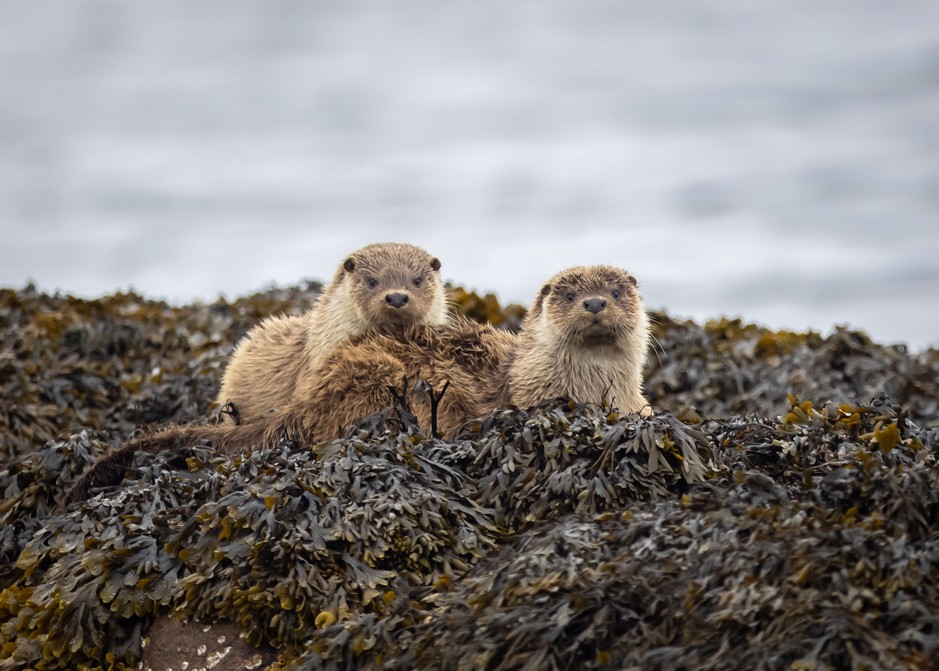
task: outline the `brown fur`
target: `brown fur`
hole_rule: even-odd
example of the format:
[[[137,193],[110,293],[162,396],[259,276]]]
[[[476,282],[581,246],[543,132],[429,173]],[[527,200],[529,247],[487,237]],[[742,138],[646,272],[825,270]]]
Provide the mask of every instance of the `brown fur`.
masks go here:
[[[327,357],[305,394],[259,420],[236,426],[173,426],[137,437],[92,465],[66,494],[64,505],[85,499],[92,488],[117,484],[137,452],[156,452],[205,443],[222,452],[230,454],[261,449],[286,439],[307,443],[334,439],[367,415],[393,405],[393,389],[400,389],[405,377],[412,383],[426,381],[437,395],[447,386],[437,409],[437,426],[442,435],[453,435],[467,419],[485,414],[496,405],[495,391],[499,388],[508,355],[518,338],[488,325],[481,325],[458,316],[448,326],[412,326],[397,337],[379,333],[364,334],[339,347]],[[411,407],[421,427],[428,431],[432,428],[430,394],[420,395],[410,393]]]
[[[652,411],[642,393],[642,372],[650,341],[648,319],[634,278],[625,271],[614,267],[598,265],[575,267],[558,273],[545,284],[533,303],[523,323],[519,342],[509,362],[502,399],[525,408],[547,399],[562,397],[582,403],[610,403],[625,412],[639,412],[648,416]],[[586,309],[591,300],[596,313]]]
[[[225,371],[217,401],[220,406],[232,401],[236,408],[239,421],[253,421],[306,395],[308,385],[316,385],[318,368],[328,354],[350,339],[370,331],[397,333],[413,324],[443,324],[448,320],[444,291],[439,275],[440,261],[418,247],[400,243],[378,243],[361,248],[346,257],[312,310],[303,315],[272,317],[255,327],[237,346]],[[408,301],[396,307],[390,300],[395,297],[400,301],[402,296]]]
[[[306,443],[334,439],[364,417],[391,405],[395,399],[392,390],[400,389],[405,378],[411,383],[426,382],[437,395],[448,385],[437,408],[437,425],[442,435],[452,435],[469,418],[484,414],[495,405],[495,392],[504,373],[503,364],[517,337],[459,316],[446,326],[417,326],[408,328],[399,338],[375,332],[354,338],[327,357],[305,394],[262,420],[238,426],[206,426],[172,427],[132,440],[115,455],[125,450],[154,452],[204,442],[226,453],[260,449],[286,438]],[[420,427],[431,429],[431,404],[429,394],[422,395],[411,392],[408,396]]]
[[[392,400],[387,387],[399,387],[404,376],[411,382],[426,382],[437,394],[449,383],[438,408],[437,417],[440,433],[450,436],[468,419],[485,413],[493,406],[493,391],[501,378],[505,359],[515,342],[515,337],[488,325],[481,325],[459,317],[447,326],[412,328],[400,339],[379,335],[366,336],[335,352],[324,365],[324,375],[308,397],[291,411],[309,417],[315,409],[315,416],[297,425],[299,435],[308,434],[315,426],[323,436],[331,436],[366,415],[387,406]],[[431,427],[431,407],[428,399],[412,398],[411,406],[421,427]]]

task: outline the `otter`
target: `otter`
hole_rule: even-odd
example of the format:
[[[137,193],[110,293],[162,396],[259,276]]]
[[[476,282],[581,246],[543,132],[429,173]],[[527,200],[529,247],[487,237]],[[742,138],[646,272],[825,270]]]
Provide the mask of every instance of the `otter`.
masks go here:
[[[467,419],[485,414],[494,406],[494,394],[503,376],[506,357],[516,343],[516,336],[487,324],[480,324],[463,317],[454,317],[447,325],[411,326],[396,338],[382,333],[370,333],[351,340],[326,358],[315,381],[307,386],[305,394],[265,421],[264,433],[253,432],[251,439],[265,444],[284,436],[305,440],[334,438],[363,417],[387,407],[393,399],[391,390],[403,387],[402,382],[416,383],[426,393],[415,393],[413,387],[402,388],[399,394],[407,398],[421,428],[432,428],[435,418],[441,434],[451,436]],[[243,445],[250,432],[244,429],[234,445]],[[227,451],[231,444],[224,438],[222,443]]]
[[[501,406],[531,407],[545,400],[564,397],[579,403],[609,404],[626,413],[652,414],[652,410],[642,392],[642,373],[651,339],[648,318],[634,277],[620,268],[599,265],[574,267],[558,273],[542,286],[517,336],[462,319],[442,328],[411,328],[398,340],[380,334],[361,337],[336,350],[325,362],[315,391],[287,411],[265,436],[266,442],[279,435],[332,437],[362,417],[390,404],[389,390],[404,377],[428,383],[431,390],[439,392],[450,383],[436,410],[427,398],[419,398],[412,408],[421,427],[430,428],[433,414],[443,435],[452,436],[465,422]]]
[[[505,405],[526,407],[561,396],[579,403],[613,404],[623,412],[650,415],[652,411],[642,392],[642,371],[650,340],[649,324],[635,278],[626,271],[607,266],[585,266],[565,270],[548,280],[535,299],[518,336],[456,316],[448,324],[411,325],[394,336],[375,330],[351,337],[322,358],[317,373],[304,384],[304,391],[262,419],[238,426],[181,426],[138,437],[96,463],[75,484],[65,500],[83,500],[91,487],[118,482],[137,451],[155,452],[206,441],[221,452],[234,453],[261,448],[286,438],[305,443],[333,439],[365,416],[388,407],[404,378],[426,384],[431,392],[417,399],[413,409],[422,428],[430,428],[436,418],[441,434],[452,437],[466,421]],[[427,398],[445,391],[442,397]]]
[[[509,356],[501,400],[525,408],[547,399],[562,397],[581,403],[604,403],[618,407],[623,412],[649,415],[653,412],[642,392],[642,373],[651,339],[648,319],[635,278],[626,271],[610,266],[597,265],[573,267],[558,273],[544,284],[523,321],[518,343]]]
[[[397,332],[412,324],[445,324],[448,318],[444,288],[439,276],[440,260],[415,245],[398,243],[379,243],[368,245],[349,254],[343,261],[311,310],[303,315],[271,317],[254,327],[236,347],[224,373],[216,404],[221,407],[231,402],[239,422],[253,421],[306,395],[308,385],[316,383],[316,370],[328,354],[349,339],[370,331]]]
[[[458,315],[445,325],[413,326],[394,336],[379,332],[371,332],[352,338],[324,358],[317,375],[311,377],[303,393],[261,419],[236,426],[219,425],[174,426],[133,439],[105,459],[111,463],[98,462],[82,479],[96,472],[106,481],[114,480],[117,471],[122,473],[137,451],[152,452],[205,442],[223,453],[237,453],[275,444],[283,438],[304,442],[332,440],[368,415],[387,408],[397,394],[415,414],[418,425],[424,428],[439,428],[439,434],[451,436],[467,419],[483,415],[495,406],[497,390],[504,375],[504,362],[518,339],[512,334]]]

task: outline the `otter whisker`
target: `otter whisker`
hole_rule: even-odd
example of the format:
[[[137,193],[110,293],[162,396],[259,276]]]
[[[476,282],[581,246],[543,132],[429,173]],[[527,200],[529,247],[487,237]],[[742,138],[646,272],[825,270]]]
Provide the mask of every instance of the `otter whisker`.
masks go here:
[[[663,365],[663,360],[661,356],[659,356],[659,349],[666,359],[667,355],[659,340],[650,331],[649,335],[652,342],[654,346],[651,349],[656,356],[660,367]]]

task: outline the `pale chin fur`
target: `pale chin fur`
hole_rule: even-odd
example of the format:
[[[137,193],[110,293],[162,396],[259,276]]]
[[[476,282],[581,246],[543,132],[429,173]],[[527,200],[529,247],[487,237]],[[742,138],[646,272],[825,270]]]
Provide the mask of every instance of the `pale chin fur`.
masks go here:
[[[446,298],[441,291],[435,297],[432,305],[425,316],[422,318],[421,323],[428,325],[437,325],[446,324],[449,320],[446,302]]]
[[[351,296],[351,291],[348,283],[344,282],[339,284],[335,292],[329,295],[323,295],[312,314],[312,322],[309,329],[308,338],[311,344],[315,344],[317,350],[321,353],[319,358],[325,357],[328,353],[351,337],[363,334],[366,329],[366,322],[359,313]]]
[[[539,327],[535,333],[537,340],[554,358],[556,388],[550,390],[554,395],[571,397],[575,402],[599,403],[604,400],[622,408],[635,404],[635,398],[627,397],[627,389],[641,389],[641,378],[646,343],[642,342],[642,347],[623,347],[629,344],[621,335],[612,343],[595,347],[586,347],[566,339],[551,328],[548,314],[545,310],[539,317]],[[647,331],[645,310],[631,330],[632,334]]]

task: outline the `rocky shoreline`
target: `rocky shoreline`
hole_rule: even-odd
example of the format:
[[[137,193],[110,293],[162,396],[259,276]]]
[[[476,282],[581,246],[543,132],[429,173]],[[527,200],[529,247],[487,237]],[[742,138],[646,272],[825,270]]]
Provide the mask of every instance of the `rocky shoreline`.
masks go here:
[[[498,410],[456,436],[435,440],[390,409],[367,418],[347,439],[313,446],[284,443],[231,459],[199,446],[137,458],[123,485],[64,512],[56,509],[61,494],[89,463],[142,428],[205,418],[233,343],[263,316],[308,309],[319,287],[310,283],[223,302],[176,307],[128,293],[87,300],[23,290],[0,290],[0,650],[0,669],[135,668],[153,619],[174,616],[235,623],[249,644],[265,646],[280,668],[429,668],[466,669],[638,668],[932,669],[939,654],[939,469],[939,351],[880,345],[847,328],[830,334],[775,332],[734,319],[698,324],[653,312],[657,347],[648,364],[646,389],[656,414],[646,419],[556,402],[529,410]],[[475,318],[516,329],[524,309],[454,289],[456,308]]]

